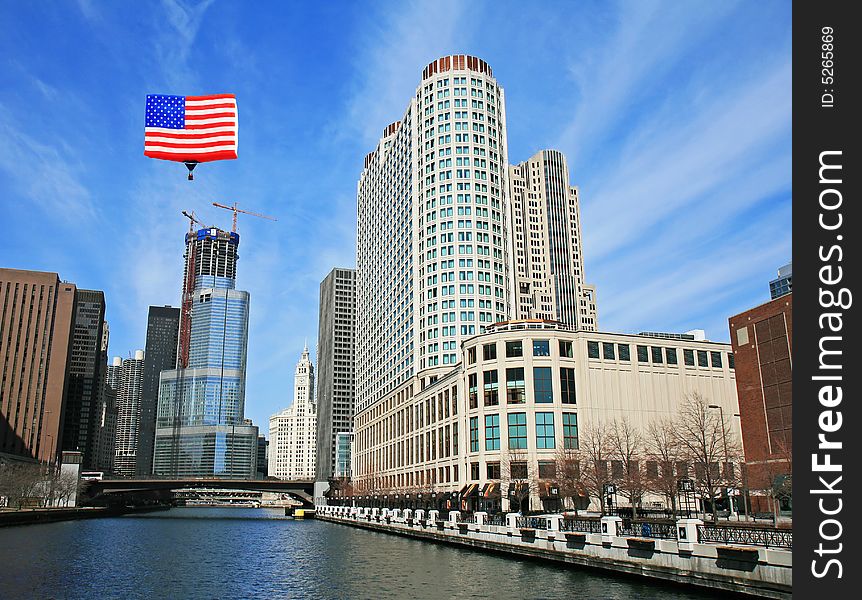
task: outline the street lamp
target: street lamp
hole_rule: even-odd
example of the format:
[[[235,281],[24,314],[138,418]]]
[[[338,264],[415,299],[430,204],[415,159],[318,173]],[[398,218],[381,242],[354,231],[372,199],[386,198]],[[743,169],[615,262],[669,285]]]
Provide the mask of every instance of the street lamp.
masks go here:
[[[724,465],[724,471],[727,472],[727,465],[729,458],[727,445],[726,426],[723,415],[723,408],[719,405],[712,404],[707,407],[713,409],[717,409],[719,410],[722,427],[722,432],[724,451],[725,464]],[[729,511],[732,511],[731,501],[727,490],[727,486],[724,486],[725,490],[725,496],[728,501],[728,507]],[[708,464],[706,468],[709,468]]]

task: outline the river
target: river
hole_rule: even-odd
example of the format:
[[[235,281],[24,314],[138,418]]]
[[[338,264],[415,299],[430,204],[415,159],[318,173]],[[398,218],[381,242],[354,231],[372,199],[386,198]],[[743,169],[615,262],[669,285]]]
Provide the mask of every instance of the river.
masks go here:
[[[284,519],[282,510],[245,508],[193,508],[126,516],[15,527],[0,528],[0,598],[7,600],[22,598],[90,599],[95,598],[280,598],[397,599],[427,598],[445,600],[456,598],[544,598],[702,600],[714,594],[626,577],[617,577],[571,567],[503,557],[312,520]]]

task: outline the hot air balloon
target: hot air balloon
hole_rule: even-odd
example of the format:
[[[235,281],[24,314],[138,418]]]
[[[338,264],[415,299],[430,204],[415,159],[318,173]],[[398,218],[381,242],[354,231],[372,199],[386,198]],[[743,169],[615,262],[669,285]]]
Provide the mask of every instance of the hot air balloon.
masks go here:
[[[144,154],[148,157],[184,163],[188,170],[188,180],[193,180],[192,172],[199,163],[237,158],[238,138],[238,114],[235,94],[220,94],[201,96],[185,96],[153,94],[147,96],[145,123],[145,143]]]

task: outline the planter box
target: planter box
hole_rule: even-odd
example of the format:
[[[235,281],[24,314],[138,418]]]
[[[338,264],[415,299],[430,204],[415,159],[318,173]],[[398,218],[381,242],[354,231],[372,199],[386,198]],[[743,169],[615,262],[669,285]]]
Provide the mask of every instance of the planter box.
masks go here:
[[[532,528],[521,528],[519,529],[521,536],[522,540],[527,541],[534,541],[536,536],[536,530]]]
[[[719,559],[732,560],[747,562],[752,562],[756,563],[759,559],[759,552],[757,548],[732,546],[731,546],[719,546],[716,548]]]
[[[576,543],[582,544],[586,542],[586,533],[576,532],[566,532],[565,535],[566,541]]]
[[[446,522],[442,520],[437,520],[436,523],[436,525],[439,530],[443,530]]]
[[[457,525],[459,529],[460,533],[466,533],[468,530],[468,526],[469,524],[465,522],[458,522]]]
[[[655,549],[655,539],[639,538],[627,538],[627,545],[631,548],[642,550],[649,550],[651,551]]]
[[[413,518],[408,518],[407,517],[406,522],[407,525],[412,527],[414,522]]]

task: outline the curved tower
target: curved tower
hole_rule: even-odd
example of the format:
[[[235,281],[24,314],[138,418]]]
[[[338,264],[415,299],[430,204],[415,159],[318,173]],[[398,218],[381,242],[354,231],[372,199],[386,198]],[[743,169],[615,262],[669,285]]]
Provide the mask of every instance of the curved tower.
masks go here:
[[[507,153],[504,93],[486,62],[470,55],[450,55],[429,63],[402,118],[386,127],[375,150],[366,156],[357,191],[357,347],[370,350],[357,354],[357,410],[361,412],[417,376],[423,386],[452,369],[460,360],[460,342],[483,331],[486,325],[507,319],[510,298],[504,216],[507,211]]]

